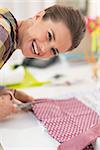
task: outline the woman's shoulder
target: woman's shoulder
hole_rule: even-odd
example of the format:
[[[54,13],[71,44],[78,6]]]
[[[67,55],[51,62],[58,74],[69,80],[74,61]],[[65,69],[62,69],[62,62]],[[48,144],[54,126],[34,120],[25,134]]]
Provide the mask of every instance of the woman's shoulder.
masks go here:
[[[17,41],[18,32],[17,31],[18,27],[17,22],[15,18],[11,12],[6,8],[0,8],[0,67],[7,61],[12,54],[15,49],[16,49]]]
[[[1,8],[0,6],[0,12],[1,14],[5,14],[6,13],[10,11],[6,8]]]
[[[0,15],[9,22],[12,26],[17,25],[17,23],[16,19],[13,14],[9,9],[5,8],[0,8]]]

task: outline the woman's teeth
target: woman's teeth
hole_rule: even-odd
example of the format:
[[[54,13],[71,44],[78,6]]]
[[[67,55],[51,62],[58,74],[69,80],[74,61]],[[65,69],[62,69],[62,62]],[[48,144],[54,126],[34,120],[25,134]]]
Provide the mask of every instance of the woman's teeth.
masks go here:
[[[32,44],[32,49],[33,53],[37,54],[38,56],[39,54],[36,42],[34,40]]]

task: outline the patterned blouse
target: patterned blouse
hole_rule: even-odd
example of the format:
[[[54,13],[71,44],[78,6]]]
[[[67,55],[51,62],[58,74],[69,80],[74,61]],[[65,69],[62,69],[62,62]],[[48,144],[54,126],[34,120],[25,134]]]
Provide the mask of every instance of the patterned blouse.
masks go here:
[[[17,45],[18,37],[18,27],[17,22],[13,15],[12,14],[8,9],[4,8],[2,8],[4,9],[0,8],[0,70],[2,67],[10,57],[15,50]]]

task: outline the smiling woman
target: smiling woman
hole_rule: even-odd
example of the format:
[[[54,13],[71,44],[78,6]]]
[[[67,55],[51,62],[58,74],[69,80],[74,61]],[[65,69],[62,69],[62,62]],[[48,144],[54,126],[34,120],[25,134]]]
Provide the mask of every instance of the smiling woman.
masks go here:
[[[10,11],[6,9],[0,9],[0,68],[3,68],[2,67],[10,57],[15,50],[19,48],[22,52],[24,56],[34,58],[48,58],[59,54],[60,53],[64,53],[78,46],[84,35],[86,29],[85,24],[84,18],[83,17],[79,11],[72,8],[67,7],[58,5],[54,5],[36,14],[35,16],[23,21],[16,21],[16,20]],[[35,100],[31,97],[24,93],[16,90],[11,89],[1,88],[0,91],[0,117],[1,119],[5,118],[15,110],[15,107],[11,100],[11,98],[7,92],[7,91],[11,91],[14,97],[18,100],[22,102],[26,102],[31,101],[35,104]],[[3,94],[2,92],[3,89]]]
[[[86,30],[84,17],[82,15],[79,11],[69,7],[66,7],[58,5],[54,5],[38,13],[33,17],[26,20],[22,21],[18,23],[19,27],[19,38],[18,47],[22,50],[23,54],[27,57],[36,58],[46,58],[51,57],[60,53],[63,53],[69,50],[73,49],[78,46],[84,35],[85,31]]]
[[[0,35],[0,40],[2,44],[0,44],[0,67],[2,67],[16,49],[20,49],[22,52],[24,56],[34,58],[48,58],[59,54],[60,53],[64,53],[77,47],[84,36],[85,30],[86,30],[84,17],[82,15],[79,11],[79,10],[68,7],[58,5],[54,5],[44,10],[39,12],[34,16],[28,19],[20,21],[16,21],[14,17],[11,12],[6,9],[0,9]]]

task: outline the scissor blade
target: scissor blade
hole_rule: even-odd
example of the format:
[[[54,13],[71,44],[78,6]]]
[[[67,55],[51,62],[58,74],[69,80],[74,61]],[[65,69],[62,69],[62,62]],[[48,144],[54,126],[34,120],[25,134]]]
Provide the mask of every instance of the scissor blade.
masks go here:
[[[31,110],[32,108],[32,104],[33,106],[32,102],[27,102],[29,103],[25,103],[17,104],[17,107],[23,110]]]

